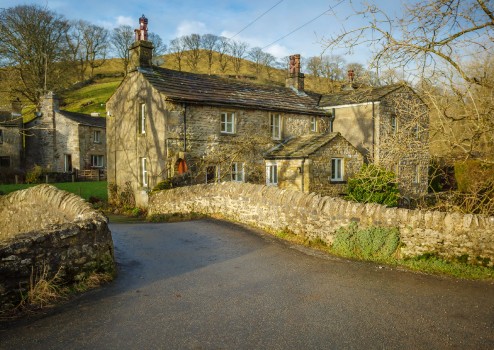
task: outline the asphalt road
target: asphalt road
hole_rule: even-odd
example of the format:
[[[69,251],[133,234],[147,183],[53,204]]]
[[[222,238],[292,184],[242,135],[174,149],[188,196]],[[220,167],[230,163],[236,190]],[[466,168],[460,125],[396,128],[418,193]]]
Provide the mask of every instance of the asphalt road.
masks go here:
[[[368,263],[352,262],[327,256],[281,242],[267,235],[232,224],[208,220],[161,224],[111,224],[120,276],[115,281],[99,290],[92,291],[50,311],[46,315],[0,325],[0,349],[333,349],[494,349],[494,285],[489,283],[461,281],[400,271]]]

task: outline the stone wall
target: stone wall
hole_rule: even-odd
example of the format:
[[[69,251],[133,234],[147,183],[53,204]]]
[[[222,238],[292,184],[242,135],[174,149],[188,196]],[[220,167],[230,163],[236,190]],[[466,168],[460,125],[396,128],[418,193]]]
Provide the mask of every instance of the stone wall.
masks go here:
[[[41,185],[0,197],[0,247],[0,311],[14,307],[20,302],[22,296],[28,292],[31,278],[38,279],[43,277],[49,280],[57,274],[63,283],[71,284],[80,280],[94,272],[104,272],[113,273],[114,269],[112,237],[105,216],[91,208],[89,204],[79,197],[49,185]]]
[[[447,258],[451,258],[466,255],[474,262],[477,258],[489,258],[491,266],[494,261],[494,217],[486,217],[478,215],[462,215],[458,213],[448,213],[433,211],[414,211],[406,209],[390,208],[376,204],[365,204],[350,202],[337,198],[320,196],[313,193],[309,194],[260,185],[228,182],[219,184],[199,185],[157,192],[150,196],[149,215],[196,212],[207,214],[219,213],[231,220],[270,230],[290,230],[296,234],[311,238],[320,238],[331,245],[337,229],[356,221],[360,226],[399,227],[402,242],[401,257],[420,255],[426,253],[434,253]]]

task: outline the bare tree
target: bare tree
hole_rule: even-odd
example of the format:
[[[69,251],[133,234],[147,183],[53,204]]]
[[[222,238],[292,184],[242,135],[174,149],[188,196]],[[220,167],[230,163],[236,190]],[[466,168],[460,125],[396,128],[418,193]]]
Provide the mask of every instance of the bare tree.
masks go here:
[[[316,78],[321,76],[322,72],[322,60],[320,56],[312,56],[314,57],[309,57],[306,62],[305,67],[308,73]]]
[[[182,37],[176,38],[170,41],[170,47],[169,49],[172,56],[175,60],[177,65],[178,70],[181,71],[182,67],[182,62],[186,48],[186,47],[183,35]]]
[[[233,65],[234,70],[236,74],[239,74],[241,69],[242,63],[245,57],[246,52],[248,48],[248,44],[244,42],[236,41],[232,41],[230,45],[231,54],[231,58]]]
[[[111,44],[115,51],[118,57],[122,59],[123,69],[124,67],[124,73],[127,74],[130,60],[130,54],[129,49],[134,41],[134,32],[131,26],[127,25],[121,25],[118,27],[113,29],[111,36]]]
[[[22,95],[32,102],[37,105],[42,94],[47,90],[57,90],[71,81],[63,63],[68,60],[67,36],[70,26],[63,16],[36,5],[23,5],[0,10],[0,66],[10,66],[17,73],[17,84],[11,87],[13,93]]]
[[[193,72],[197,71],[197,67],[201,56],[201,36],[198,34],[191,34],[183,37],[183,38],[186,49],[188,50],[186,58],[186,61],[189,67]]]
[[[215,35],[211,34],[206,34],[201,37],[201,48],[205,50],[207,57],[208,70],[208,74],[211,74],[211,71],[212,67],[214,54],[217,49],[219,40],[219,37]]]
[[[89,77],[93,76],[94,69],[104,64],[106,59],[106,55],[109,47],[109,32],[104,28],[92,24],[86,21],[81,20],[73,22],[68,39],[69,47],[73,61],[77,66],[79,80],[83,81],[86,77],[87,68],[92,68]]]
[[[261,60],[261,64],[263,65],[265,70],[269,80],[270,79],[271,79],[274,67],[273,67],[276,61],[276,59],[272,54],[268,53],[263,53]]]
[[[259,76],[261,71],[262,64],[262,60],[264,56],[264,54],[263,50],[259,47],[255,47],[248,51],[247,55],[253,63],[254,67],[256,71],[256,75]]]
[[[160,56],[165,54],[167,50],[167,46],[159,35],[151,31],[148,35],[148,41],[150,41],[153,45],[153,56],[155,57]]]
[[[227,66],[229,61],[227,55],[231,52],[230,47],[230,41],[228,38],[224,37],[219,37],[218,44],[217,48],[220,71],[223,73],[225,73]]]

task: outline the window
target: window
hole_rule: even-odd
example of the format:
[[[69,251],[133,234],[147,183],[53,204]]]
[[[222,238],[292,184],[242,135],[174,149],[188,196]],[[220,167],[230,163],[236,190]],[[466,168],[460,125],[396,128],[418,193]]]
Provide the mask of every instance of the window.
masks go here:
[[[420,170],[419,165],[414,165],[414,174],[413,183],[417,184],[420,183]]]
[[[333,126],[334,118],[331,118],[329,121],[329,132],[333,132]]]
[[[10,168],[11,163],[10,158],[9,156],[3,156],[1,157],[0,158],[0,168]]]
[[[272,138],[277,140],[281,139],[281,115],[279,114],[270,114],[270,130]]]
[[[278,176],[277,165],[271,164],[273,165],[267,165],[266,170],[266,184],[272,186],[277,186],[278,184]]]
[[[0,144],[3,144],[3,130],[0,129]]]
[[[147,158],[140,158],[141,168],[141,186],[143,187],[147,187],[148,185],[148,179],[147,162]]]
[[[344,173],[343,163],[343,159],[341,158],[332,158],[331,161],[331,181],[343,181]]]
[[[101,131],[99,130],[95,130],[93,133],[93,142],[96,143],[101,143]]]
[[[219,177],[217,166],[213,165],[212,166],[208,166],[206,169],[206,183],[215,183]]]
[[[221,114],[221,133],[234,134],[235,132],[235,113],[231,112],[224,112],[222,113]]]
[[[419,126],[418,124],[417,124],[413,126],[412,130],[412,134],[415,139],[418,140],[420,139]]]
[[[139,113],[139,133],[141,134],[145,134],[146,132],[146,105],[142,103],[140,104]]]
[[[397,120],[396,115],[391,115],[390,126],[391,126],[391,130],[392,134],[396,134],[397,128]]]
[[[314,117],[311,117],[310,128],[311,132],[317,132],[317,122],[316,117],[312,116]]]
[[[72,159],[70,154],[65,154],[64,157],[64,171],[67,172],[72,172],[73,168],[72,167]]]
[[[231,179],[232,181],[243,182],[244,180],[244,163],[241,163],[235,162],[233,163],[232,164],[231,175]]]
[[[92,167],[103,167],[103,163],[104,157],[103,155],[91,155],[91,163]]]

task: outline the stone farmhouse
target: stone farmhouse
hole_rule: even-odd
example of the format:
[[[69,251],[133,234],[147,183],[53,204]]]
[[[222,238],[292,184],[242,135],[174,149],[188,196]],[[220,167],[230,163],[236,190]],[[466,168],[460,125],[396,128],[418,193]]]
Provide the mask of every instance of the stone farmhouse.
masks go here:
[[[24,125],[25,141],[25,166],[28,170],[36,164],[51,172],[62,173],[77,173],[83,170],[97,170],[103,174],[106,168],[106,118],[59,110],[59,98],[51,92],[42,97],[40,112],[36,112],[36,117]]]
[[[332,128],[343,136],[363,154],[367,163],[371,162],[379,164],[394,172],[398,176],[400,191],[406,196],[418,196],[427,192],[428,186],[428,171],[430,159],[429,150],[429,119],[428,110],[424,102],[407,85],[397,84],[380,87],[363,87],[355,88],[355,84],[348,84],[343,91],[329,95],[322,96],[318,105],[332,114]]]
[[[304,74],[300,72],[300,55],[292,55],[285,87],[267,86],[213,76],[169,70],[151,65],[153,45],[147,39],[147,20],[144,16],[140,18],[140,29],[136,30],[136,40],[130,49],[132,69],[107,103],[107,133],[108,181],[121,187],[131,186],[137,205],[146,206],[149,191],[161,181],[179,177],[191,184],[224,181],[243,181],[334,195],[344,190],[346,180],[361,167],[365,159],[371,159],[361,146],[366,144],[363,139],[347,139],[348,129],[356,128],[355,124],[339,124],[337,108],[344,108],[332,103],[330,98],[304,91]]]
[[[21,111],[22,107],[21,102],[18,100],[12,101],[11,108],[4,110],[0,110],[0,171],[5,172],[15,171],[21,168],[22,164],[23,154],[22,131],[23,124]]]

